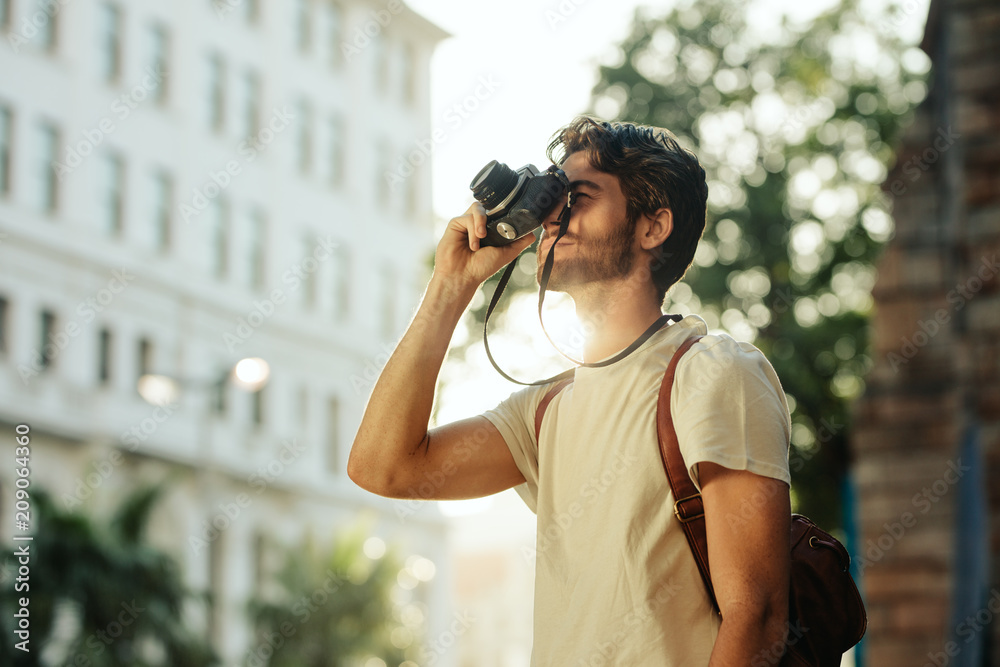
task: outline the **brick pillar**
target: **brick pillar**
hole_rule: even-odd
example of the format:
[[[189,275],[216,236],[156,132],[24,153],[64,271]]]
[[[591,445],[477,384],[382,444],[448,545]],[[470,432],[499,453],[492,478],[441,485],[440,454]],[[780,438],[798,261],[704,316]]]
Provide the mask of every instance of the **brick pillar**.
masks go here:
[[[930,92],[901,141],[896,164],[883,187],[894,202],[895,233],[879,263],[872,336],[873,365],[864,395],[856,405],[851,444],[859,493],[861,567],[870,620],[866,644],[867,667],[921,667],[926,664],[952,664],[946,650],[952,637],[951,594],[954,582],[955,466],[964,429],[978,422],[985,461],[991,517],[992,587],[1000,586],[1000,402],[1000,194],[1000,4],[993,0],[933,0],[923,45],[934,64]],[[993,625],[991,665],[1000,665],[1000,614]]]

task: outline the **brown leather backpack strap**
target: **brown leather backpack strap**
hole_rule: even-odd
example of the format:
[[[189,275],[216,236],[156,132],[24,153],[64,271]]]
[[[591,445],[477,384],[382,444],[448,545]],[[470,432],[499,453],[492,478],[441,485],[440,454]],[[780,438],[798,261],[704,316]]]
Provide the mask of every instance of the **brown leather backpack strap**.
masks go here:
[[[680,451],[671,411],[671,392],[678,361],[702,336],[689,337],[679,347],[672,358],[662,380],[657,403],[657,432],[662,462],[674,497],[674,514],[680,522],[713,606],[718,613],[719,609],[712,585],[709,564],[703,500],[689,475]]]
[[[536,410],[535,420],[534,425],[537,444],[539,440],[541,425],[546,410],[550,402],[559,392],[573,381],[572,379],[566,379],[557,383],[548,391],[540,402]]]

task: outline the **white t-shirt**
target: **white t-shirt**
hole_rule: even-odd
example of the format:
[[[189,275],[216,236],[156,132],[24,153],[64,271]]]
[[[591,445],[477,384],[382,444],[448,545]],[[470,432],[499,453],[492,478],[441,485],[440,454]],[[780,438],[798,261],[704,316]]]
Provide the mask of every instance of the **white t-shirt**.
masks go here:
[[[577,368],[574,381],[549,403],[540,431],[541,452],[534,436],[536,407],[551,385],[522,389],[483,415],[499,429],[526,481],[515,489],[537,517],[536,560],[533,667],[581,667],[595,665],[699,667],[708,663],[720,622],[713,610],[679,522],[673,514],[673,499],[660,457],[655,422],[657,399],[663,375],[676,348],[690,336],[707,333],[706,323],[695,315],[660,330],[627,358],[603,368]],[[724,335],[707,335],[691,347],[678,363],[670,402],[681,453],[697,486],[696,465],[703,460],[789,482],[788,457],[790,422],[785,395],[771,365],[757,348]]]

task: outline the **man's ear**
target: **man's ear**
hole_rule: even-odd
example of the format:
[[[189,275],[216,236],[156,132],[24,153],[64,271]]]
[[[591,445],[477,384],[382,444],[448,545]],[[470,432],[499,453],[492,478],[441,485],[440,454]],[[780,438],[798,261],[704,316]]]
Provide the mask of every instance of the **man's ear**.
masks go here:
[[[643,215],[640,221],[639,240],[641,248],[648,250],[658,247],[669,237],[673,230],[673,216],[670,208],[661,208],[651,214]]]

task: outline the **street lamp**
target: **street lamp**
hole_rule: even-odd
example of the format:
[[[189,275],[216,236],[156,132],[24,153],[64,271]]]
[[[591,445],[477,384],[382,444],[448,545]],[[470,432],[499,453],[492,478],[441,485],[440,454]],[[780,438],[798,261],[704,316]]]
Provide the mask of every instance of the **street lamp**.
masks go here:
[[[172,404],[176,402],[180,396],[182,389],[190,387],[217,387],[229,381],[242,390],[249,392],[256,392],[263,388],[268,381],[270,372],[269,364],[265,360],[258,357],[240,359],[231,369],[227,370],[216,380],[183,380],[160,374],[145,374],[140,377],[137,384],[139,394],[148,403],[159,406]]]

